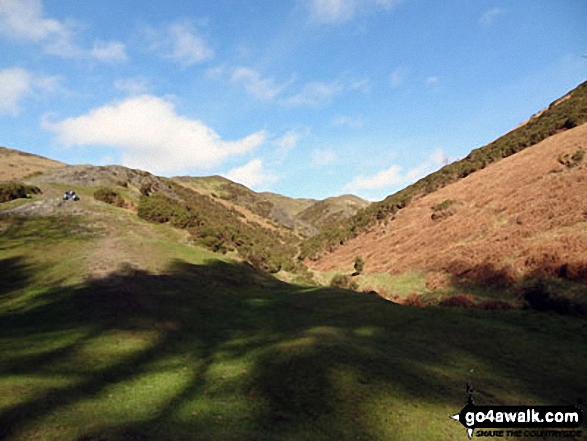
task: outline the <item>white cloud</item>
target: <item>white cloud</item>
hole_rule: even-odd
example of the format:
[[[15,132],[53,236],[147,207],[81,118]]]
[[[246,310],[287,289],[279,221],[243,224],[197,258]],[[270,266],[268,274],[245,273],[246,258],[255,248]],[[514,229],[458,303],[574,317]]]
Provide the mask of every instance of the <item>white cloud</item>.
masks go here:
[[[431,86],[439,83],[440,82],[440,78],[436,76],[428,76],[426,80],[426,85]]]
[[[16,117],[20,111],[19,103],[25,97],[29,95],[34,95],[38,92],[54,92],[59,89],[60,77],[56,76],[43,77],[33,74],[22,68],[16,67],[0,70],[0,114],[8,114]]]
[[[189,21],[181,20],[159,29],[151,28],[144,29],[144,33],[150,48],[152,50],[159,54],[162,58],[169,59],[178,63],[184,67],[188,67],[208,60],[214,58],[214,51],[203,37],[199,36],[194,26]]]
[[[351,82],[350,87],[353,90],[359,90],[365,94],[369,94],[371,91],[371,81],[368,77],[364,79],[355,79]]]
[[[74,43],[73,38],[78,26],[71,20],[64,22],[54,19],[44,17],[42,0],[0,0],[0,32],[8,38],[40,44],[45,53],[67,58],[81,57],[94,58],[100,61],[117,61],[126,60],[125,46],[119,42],[105,42],[97,41],[92,50],[84,50]]]
[[[404,173],[402,166],[396,164],[371,176],[360,176],[356,177],[344,187],[345,191],[357,192],[363,190],[371,190],[395,187],[401,185],[407,185],[420,179],[431,173],[449,162],[448,156],[444,154],[441,149],[436,149],[423,164],[408,170]]]
[[[243,166],[235,168],[226,173],[225,177],[229,179],[242,184],[250,188],[257,187],[261,185],[265,185],[270,184],[278,180],[277,176],[267,172],[263,168],[263,163],[261,159],[254,159]]]
[[[271,78],[262,78],[258,71],[245,67],[236,67],[231,76],[231,81],[235,83],[240,83],[244,84],[246,91],[256,98],[269,101],[274,99],[279,94],[280,94],[287,85],[279,85]]]
[[[291,131],[286,132],[283,136],[275,140],[273,143],[281,149],[290,150],[296,147],[299,141],[303,135],[300,133],[293,130],[289,130]]]
[[[0,114],[10,114],[15,117],[19,112],[19,108],[18,104],[22,97],[28,93],[32,86],[32,74],[21,68],[10,68],[8,69],[0,70]]]
[[[311,154],[311,161],[312,165],[317,166],[325,166],[331,164],[335,162],[337,158],[335,153],[331,150],[325,149],[314,149]]]
[[[306,84],[302,90],[297,94],[289,97],[284,101],[286,105],[293,106],[303,105],[316,106],[326,104],[337,94],[341,92],[343,88],[341,84],[337,81],[331,83],[319,82],[314,82]]]
[[[496,7],[494,8],[489,10],[485,12],[482,16],[480,20],[480,23],[484,26],[490,26],[498,16],[504,14],[505,11],[500,8]]]
[[[407,68],[403,67],[399,67],[391,73],[389,77],[389,81],[392,87],[397,88],[401,86],[404,82],[408,72]]]
[[[114,62],[127,61],[128,59],[125,46],[123,43],[112,41],[106,42],[100,41],[96,41],[92,50],[91,51],[91,55],[95,58],[101,61],[110,62]]]
[[[331,124],[334,126],[342,127],[346,127],[356,129],[362,127],[363,123],[362,119],[345,116],[341,116],[334,119],[333,120]]]
[[[44,118],[41,126],[56,133],[59,141],[69,146],[108,146],[116,148],[121,152],[121,161],[126,166],[145,169],[155,173],[165,174],[186,172],[191,169],[207,169],[218,165],[230,157],[246,154],[263,144],[266,138],[266,131],[260,131],[234,141],[225,141],[212,129],[199,120],[189,119],[176,113],[174,105],[171,101],[151,95],[144,95],[128,98],[121,102],[104,105],[80,116],[53,123]]]
[[[318,23],[335,24],[346,23],[358,15],[366,13],[375,10],[380,9],[391,10],[398,2],[398,0],[305,0],[306,5],[309,10],[312,19]]]
[[[144,94],[149,88],[149,83],[146,79],[142,78],[127,78],[125,79],[119,79],[114,82],[114,87],[118,90],[125,92],[131,95],[135,95]]]

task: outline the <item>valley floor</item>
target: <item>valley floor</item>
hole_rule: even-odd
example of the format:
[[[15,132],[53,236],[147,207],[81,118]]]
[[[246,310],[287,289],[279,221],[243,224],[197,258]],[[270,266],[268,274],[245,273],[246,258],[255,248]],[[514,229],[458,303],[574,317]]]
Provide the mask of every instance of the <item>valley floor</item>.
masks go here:
[[[399,440],[425,439],[464,440],[465,428],[449,418],[466,404],[466,383],[473,384],[476,404],[574,404],[579,397],[587,397],[584,369],[587,364],[587,322],[582,318],[520,310],[498,311],[452,308],[415,308],[395,304],[373,295],[346,290],[285,283],[235,260],[224,258],[188,244],[182,232],[147,223],[84,197],[82,207],[102,214],[90,222],[85,216],[2,218],[0,226],[0,439],[96,441],[135,440],[325,440],[336,439]]]

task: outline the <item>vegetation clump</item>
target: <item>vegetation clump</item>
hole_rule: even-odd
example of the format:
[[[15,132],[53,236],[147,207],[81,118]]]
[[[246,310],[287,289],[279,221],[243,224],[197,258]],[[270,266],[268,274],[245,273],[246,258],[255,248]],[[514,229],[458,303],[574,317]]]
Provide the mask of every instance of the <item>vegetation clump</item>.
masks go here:
[[[451,199],[447,199],[442,202],[431,207],[432,211],[431,220],[440,220],[444,219],[453,215],[456,211],[454,206],[458,201]]]
[[[138,216],[151,222],[160,223],[169,223],[175,227],[185,229],[190,233],[196,243],[216,252],[226,253],[230,251],[235,251],[255,268],[274,274],[282,270],[297,272],[304,265],[295,261],[297,241],[294,236],[271,230],[260,225],[247,222],[237,211],[229,215],[225,206],[209,197],[177,184],[171,184],[171,190],[176,195],[176,199],[157,191],[148,195],[144,195],[139,199]]]
[[[566,154],[558,157],[558,162],[568,168],[573,168],[579,165],[583,161],[585,154],[585,149],[580,148],[572,155]]]
[[[339,274],[333,277],[330,283],[330,287],[343,289],[354,290],[358,290],[358,284],[347,275]]]
[[[16,199],[22,198],[26,198],[33,194],[38,194],[42,193],[38,187],[17,182],[0,182],[0,203],[7,202]]]
[[[108,204],[113,205],[119,207],[124,207],[126,204],[126,200],[122,196],[122,195],[115,190],[109,187],[100,187],[95,191],[93,195],[96,200],[104,202]]]
[[[364,263],[365,265],[364,259],[360,256],[356,256],[355,260],[354,265],[355,272],[354,275],[359,275],[363,272],[364,268]]]

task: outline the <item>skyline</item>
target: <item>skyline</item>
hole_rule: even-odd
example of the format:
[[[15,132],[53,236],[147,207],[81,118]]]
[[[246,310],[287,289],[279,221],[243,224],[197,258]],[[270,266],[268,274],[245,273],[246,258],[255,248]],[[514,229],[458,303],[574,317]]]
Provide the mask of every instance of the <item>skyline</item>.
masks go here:
[[[219,174],[260,191],[271,191],[294,197],[324,198],[349,193],[377,201],[509,131],[587,79],[587,31],[581,22],[587,11],[585,1],[527,2],[452,0],[433,5],[419,0],[308,0],[239,2],[235,0],[168,3],[127,1],[77,2],[70,0],[0,0],[0,119],[4,131],[0,144],[73,164],[120,164],[166,176]]]

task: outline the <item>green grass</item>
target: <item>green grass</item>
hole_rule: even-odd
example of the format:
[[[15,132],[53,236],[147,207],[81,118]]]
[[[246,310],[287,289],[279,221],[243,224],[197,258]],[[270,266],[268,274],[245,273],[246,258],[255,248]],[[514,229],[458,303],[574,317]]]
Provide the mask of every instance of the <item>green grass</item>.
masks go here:
[[[277,440],[364,439],[369,440],[466,439],[463,427],[448,418],[465,404],[465,383],[473,383],[478,404],[570,404],[587,393],[583,367],[587,364],[587,324],[584,319],[524,311],[484,311],[453,308],[413,308],[396,305],[377,297],[349,291],[284,283],[243,263],[213,259],[208,251],[177,243],[180,233],[167,227],[135,222],[151,234],[141,242],[138,235],[126,234],[128,250],[141,246],[142,253],[169,263],[165,269],[156,273],[143,270],[115,273],[103,279],[60,278],[64,268],[72,267],[103,235],[99,230],[78,239],[64,234],[78,219],[68,218],[62,223],[39,219],[12,224],[0,238],[0,439],[17,440]],[[393,278],[375,274],[370,282],[390,283],[398,290],[410,291],[422,286],[423,275],[415,273]],[[125,222],[112,226],[122,234]]]

